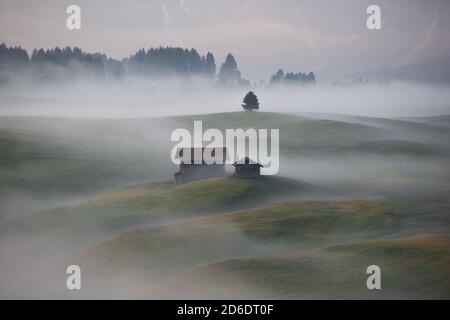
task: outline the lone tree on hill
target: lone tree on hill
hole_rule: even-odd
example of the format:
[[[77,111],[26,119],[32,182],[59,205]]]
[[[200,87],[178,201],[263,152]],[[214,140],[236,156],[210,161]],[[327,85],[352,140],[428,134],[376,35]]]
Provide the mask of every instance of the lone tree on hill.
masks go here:
[[[249,91],[244,98],[243,101],[242,107],[243,107],[245,111],[249,111],[258,110],[259,108],[259,102],[257,97],[254,93],[253,91]]]

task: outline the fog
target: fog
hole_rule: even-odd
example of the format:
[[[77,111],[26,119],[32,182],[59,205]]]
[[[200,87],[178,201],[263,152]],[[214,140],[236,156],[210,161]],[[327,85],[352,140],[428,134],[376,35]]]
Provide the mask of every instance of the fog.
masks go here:
[[[202,273],[202,268],[207,268],[211,259],[218,262],[251,256],[266,256],[304,252],[312,249],[308,246],[291,248],[283,243],[273,244],[268,241],[251,239],[233,223],[218,220],[220,224],[207,218],[202,218],[180,223],[165,224],[161,227],[156,226],[154,232],[162,232],[168,241],[164,250],[155,251],[154,258],[145,253],[153,248],[146,248],[144,244],[133,249],[131,253],[125,252],[118,248],[111,255],[95,248],[74,246],[61,237],[63,244],[49,245],[50,240],[41,235],[29,235],[23,234],[19,237],[1,237],[0,250],[1,256],[0,289],[0,298],[51,299],[168,299],[228,298],[232,296],[238,296],[246,299],[260,295],[257,285],[249,284],[235,276],[230,284],[229,280],[222,293],[219,289],[225,284],[214,276],[219,276],[213,268],[209,271],[211,278],[193,282],[185,275]],[[65,286],[66,275],[65,268],[72,264],[80,265],[82,272],[82,291],[68,291]],[[92,235],[90,243],[104,244]],[[186,252],[185,235],[191,242]],[[186,231],[188,224],[194,225]],[[103,232],[98,230],[97,235]]]
[[[69,29],[68,1],[4,1],[0,2],[0,243],[0,299],[111,299],[122,298],[163,299],[345,298],[345,291],[353,298],[450,298],[449,250],[450,246],[450,40],[450,0],[379,0],[381,30],[367,30],[369,0],[295,1],[254,0],[238,1],[135,0],[131,1],[78,0],[82,29]],[[171,162],[171,132],[180,127],[192,132],[194,120],[203,120],[203,128],[234,129],[251,128],[280,129],[280,162],[277,176],[237,179],[233,165],[226,165],[225,177],[185,184],[174,184],[174,173],[181,169]],[[366,262],[383,267],[383,290],[374,295],[366,289]],[[445,239],[407,242],[408,248],[383,246],[393,239],[426,234],[443,235]],[[73,264],[81,266],[81,290],[66,289],[66,267]],[[259,97],[260,110],[244,113],[242,100],[250,89]],[[329,247],[356,244],[364,250],[344,252],[345,264]],[[374,255],[366,244],[386,239]],[[392,283],[402,283],[404,288],[392,288]],[[356,270],[348,282],[348,269]]]
[[[201,79],[152,81],[139,78],[127,78],[122,81],[83,81],[46,84],[12,84],[0,86],[0,132],[5,141],[2,147],[6,154],[2,159],[0,194],[0,298],[202,298],[257,297],[265,293],[261,285],[248,283],[237,274],[224,280],[217,265],[230,259],[300,254],[321,246],[251,238],[243,232],[239,224],[226,218],[234,213],[219,209],[199,215],[167,212],[156,213],[153,220],[114,229],[114,224],[106,226],[95,220],[87,228],[82,224],[71,229],[77,218],[67,219],[68,226],[52,221],[60,212],[81,215],[99,206],[98,193],[154,182],[172,181],[174,173],[178,168],[170,162],[170,132],[177,127],[192,128],[192,119],[172,116],[243,111],[240,104],[248,89],[222,89]],[[289,200],[326,200],[428,195],[449,192],[449,155],[448,126],[435,124],[409,127],[403,123],[378,124],[378,119],[360,119],[354,116],[389,118],[422,117],[450,113],[450,91],[448,87],[401,83],[337,86],[320,83],[312,87],[253,88],[261,104],[260,111],[295,114],[301,123],[324,126],[306,136],[297,135],[291,126],[281,127],[281,155],[279,176],[295,180],[312,187],[309,192],[289,197]],[[139,238],[137,246],[145,252],[159,241],[168,245],[151,256],[142,257],[126,251],[127,232],[133,232],[145,227],[162,237],[145,244],[145,237]],[[82,292],[69,292],[65,287],[65,266],[79,263],[85,275]],[[345,133],[358,128],[368,136],[357,136],[360,131],[355,131],[355,140],[332,142],[340,138],[338,130],[334,136],[328,136],[327,125],[337,124]],[[394,144],[393,151],[387,148],[360,149],[363,144],[388,140]],[[109,240],[119,242],[111,253],[97,252],[95,246]],[[128,211],[127,205],[115,207],[114,202],[109,209],[113,217]],[[282,197],[268,197],[258,205],[287,200]],[[221,214],[221,218],[214,221],[213,216]],[[234,127],[233,122],[220,125]],[[283,129],[294,134],[285,136]]]
[[[446,85],[430,85],[394,82],[387,84],[366,84],[343,86],[321,83],[316,86],[272,88],[250,88],[222,89],[202,79],[179,80],[179,79],[152,80],[129,77],[122,81],[110,80],[95,81],[89,80],[38,85],[28,82],[14,83],[0,87],[0,116],[24,116],[122,118],[174,116],[178,115],[241,111],[242,99],[248,90],[254,90],[258,96],[261,104],[261,111],[272,112],[310,112],[346,114],[383,117],[404,117],[437,115],[450,113],[450,88]]]
[[[348,198],[354,198],[372,196],[420,196],[439,193],[450,189],[447,182],[450,177],[450,161],[442,159],[419,159],[412,157],[384,157],[372,154],[363,154],[359,156],[340,158],[313,158],[291,157],[281,159],[280,170],[279,174],[285,176],[328,187],[338,192],[335,194]]]

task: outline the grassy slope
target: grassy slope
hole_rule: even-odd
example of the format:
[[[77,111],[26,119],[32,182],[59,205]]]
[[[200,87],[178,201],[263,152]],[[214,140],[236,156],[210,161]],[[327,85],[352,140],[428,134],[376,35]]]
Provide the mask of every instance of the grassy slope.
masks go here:
[[[427,232],[434,229],[439,225],[444,227],[450,225],[450,204],[448,193],[440,196],[424,198],[371,199],[355,200],[315,201],[295,201],[276,203],[236,212],[217,214],[196,219],[186,220],[176,223],[150,227],[131,231],[123,234],[106,242],[108,248],[123,247],[124,253],[137,256],[143,253],[137,248],[136,252],[127,249],[123,243],[133,243],[135,238],[147,248],[154,244],[155,246],[148,254],[162,250],[165,246],[158,238],[164,234],[175,235],[187,239],[206,232],[218,236],[222,234],[231,238],[233,234],[240,234],[251,240],[267,241],[272,243],[285,242],[304,244],[321,244],[339,241],[357,241],[377,236],[389,234],[397,231],[401,225],[407,222],[424,227],[411,232]],[[185,241],[180,241],[180,245],[184,245]]]
[[[338,201],[301,201],[278,203],[233,213],[227,213],[163,225],[133,230],[96,245],[76,256],[74,260],[84,262],[83,267],[94,272],[100,266],[103,274],[105,269],[119,274],[124,270],[133,270],[141,275],[157,276],[161,279],[172,276],[177,272],[183,273],[168,282],[161,294],[169,296],[175,292],[186,299],[193,292],[201,292],[207,287],[203,297],[229,297],[233,289],[239,288],[237,293],[243,297],[283,298],[364,298],[429,297],[449,298],[449,270],[442,267],[450,260],[449,241],[439,236],[398,240],[388,240],[394,236],[406,236],[439,230],[438,226],[444,226],[444,234],[448,234],[450,208],[447,194],[439,197],[417,199],[342,200]],[[377,264],[390,273],[383,277],[387,290],[380,294],[366,291],[365,286],[365,267],[371,264]],[[436,276],[431,276],[425,271],[429,266]],[[415,278],[417,282],[408,287],[408,282]],[[399,275],[404,272],[408,274],[399,280]],[[142,289],[150,284],[142,281]],[[195,270],[184,274],[190,267]],[[172,281],[180,288],[175,290]],[[339,242],[340,246],[328,247]],[[373,241],[385,237],[384,241]]]
[[[423,117],[419,117],[405,118],[405,120],[410,121],[424,123],[440,126],[446,127],[450,127],[450,115],[436,115],[438,116]]]
[[[159,148],[154,148],[150,142],[143,138],[139,139],[139,130],[132,131],[134,124],[132,120],[57,119],[49,118],[0,118],[0,190],[11,190],[24,191],[39,195],[70,194],[90,194],[113,187],[137,181],[149,180],[154,176],[161,178],[158,173],[172,167],[160,153]],[[152,171],[148,169],[150,162]]]
[[[108,262],[108,266],[123,262],[153,266],[157,264],[184,267],[189,267],[215,260],[240,255],[262,252],[266,253],[281,250],[295,250],[343,241],[357,241],[393,232],[398,226],[400,218],[394,211],[391,204],[382,201],[366,200],[355,200],[351,201],[299,201],[274,204],[234,213],[217,215],[170,224],[133,230],[113,238],[90,249],[85,256]]]
[[[423,235],[409,238],[364,242],[356,244],[335,246],[301,255],[230,259],[202,266],[181,275],[167,285],[166,290],[175,284],[179,289],[177,295],[186,297],[195,292],[197,297],[206,297],[213,292],[217,296],[224,296],[233,291],[233,287],[243,288],[233,298],[245,297],[274,298],[340,298],[361,299],[393,298],[450,299],[450,275],[448,269],[450,262],[450,239],[431,235]],[[369,291],[366,287],[366,267],[373,264],[380,266],[382,291]]]
[[[0,234],[43,235],[56,246],[67,240],[85,245],[91,236],[103,237],[146,223],[166,223],[176,219],[185,219],[215,213],[213,217],[131,231],[92,248],[99,259],[104,259],[119,267],[124,262],[138,261],[137,266],[145,271],[168,264],[177,266],[181,269],[206,263],[200,274],[225,269],[222,276],[233,278],[237,275],[250,284],[262,284],[260,292],[262,296],[311,297],[355,297],[355,293],[368,294],[364,290],[346,281],[352,281],[360,275],[361,261],[367,262],[363,248],[373,249],[373,243],[360,242],[361,248],[356,245],[318,251],[308,257],[298,256],[285,258],[267,257],[241,258],[245,255],[263,254],[321,246],[336,242],[363,241],[397,231],[407,217],[414,230],[427,227],[434,231],[439,223],[447,232],[449,224],[447,202],[417,200],[391,204],[381,201],[317,202],[291,202],[256,208],[230,214],[223,213],[281,200],[286,195],[318,191],[313,187],[285,179],[270,178],[261,180],[222,178],[178,186],[169,183],[141,185],[100,194],[79,205],[50,210],[2,225]],[[93,145],[78,137],[53,139],[53,132],[42,134],[35,119],[21,120],[0,119],[0,187],[13,187],[26,190],[54,192],[66,189],[75,192],[96,185],[96,189],[103,189],[138,178],[147,179],[155,173],[171,176],[173,170],[169,167],[162,169],[150,154],[122,158],[124,153],[117,153],[97,147],[103,143]],[[322,155],[337,155],[364,150],[375,154],[440,155],[435,146],[424,146],[422,142],[402,141],[397,134],[421,128],[404,123],[395,131],[369,124],[346,123],[340,121],[318,120],[268,113],[227,113],[221,114],[171,118],[167,125],[192,127],[192,120],[204,120],[205,127],[256,127],[281,129],[282,153]],[[441,238],[422,240],[398,260],[388,252],[405,249],[401,243],[381,242],[384,246],[379,255],[370,253],[367,257],[378,257],[381,262],[416,263],[410,279],[417,276],[425,289],[412,288],[411,295],[422,297],[448,297],[448,272],[444,272],[441,266],[448,261],[444,253],[449,253],[447,243]],[[147,125],[147,120],[122,120],[121,126]],[[75,130],[85,129],[84,120],[69,120]],[[424,268],[429,263],[439,281],[427,275]],[[397,286],[405,296],[407,287],[403,279]],[[393,279],[402,277],[400,268],[396,267]],[[185,279],[198,277],[197,270]],[[439,140],[445,127],[435,135]],[[212,262],[219,259],[229,259],[217,264]],[[91,123],[88,127],[94,128],[99,123]],[[422,256],[429,256],[431,260],[423,260]],[[433,135],[434,127],[426,135]],[[68,123],[61,119],[63,127]],[[135,162],[145,159],[144,164]],[[358,282],[359,287],[366,282]]]
[[[166,180],[173,175],[175,168],[168,160],[168,148],[159,148],[160,138],[166,136],[168,146],[171,129],[181,127],[192,128],[193,120],[202,120],[205,128],[280,128],[280,153],[286,155],[295,154],[315,156],[343,156],[365,152],[378,155],[437,156],[448,155],[450,128],[439,127],[406,121],[357,117],[351,119],[323,120],[283,114],[258,112],[237,112],[191,116],[170,117],[161,119],[122,120],[64,119],[38,118],[0,118],[0,189],[26,190],[36,193],[87,193],[138,181],[153,180]],[[155,136],[154,130],[159,131],[159,135]]]
[[[241,255],[256,251],[254,244],[258,244],[262,252],[269,252],[273,250],[294,250],[312,248],[341,242],[355,242],[395,234],[407,223],[414,223],[423,227],[422,229],[411,230],[411,234],[436,230],[438,225],[446,225],[450,224],[448,201],[436,204],[436,199],[425,200],[421,199],[381,199],[377,200],[302,201],[297,201],[272,204],[243,211],[206,217],[170,224],[132,230],[98,245],[91,249],[95,254],[91,255],[110,262],[139,260],[145,265],[147,261],[154,261],[156,255],[161,264],[196,264],[211,260],[222,259],[233,254]]]
[[[280,128],[280,150],[282,154],[291,154],[320,155],[331,153],[334,155],[341,153],[347,153],[357,149],[356,146],[362,143],[372,141],[377,141],[389,138],[385,131],[375,127],[367,126],[356,123],[349,123],[336,121],[316,119],[312,119],[305,117],[273,113],[228,113],[208,115],[177,117],[176,119],[182,123],[191,126],[192,121],[197,120],[202,120],[205,128],[211,127],[223,129],[230,128]]]
[[[383,143],[385,139],[387,143],[398,143],[400,147],[405,144],[410,144],[412,152],[415,148],[419,148],[419,150],[427,145],[436,148],[434,151],[438,153],[444,152],[448,156],[448,147],[450,143],[450,126],[442,124],[448,120],[449,116],[445,116],[422,118],[416,118],[394,119],[371,117],[358,116],[334,114],[299,114],[309,116],[314,119],[327,119],[331,121],[335,121],[350,124],[358,124],[384,131],[384,137],[378,142]],[[402,148],[394,153],[402,154]],[[376,139],[373,139],[367,143],[375,143]],[[382,154],[383,149],[377,151]],[[411,145],[414,143],[418,144],[415,146]]]
[[[17,219],[3,224],[0,228],[5,235],[19,234],[44,234],[52,238],[56,235],[63,239],[73,240],[83,242],[83,235],[96,234],[99,230],[103,233],[117,232],[138,225],[167,222],[202,215],[239,209],[270,201],[272,199],[278,199],[305,194],[317,191],[316,187],[285,178],[269,177],[261,177],[261,179],[238,179],[231,177],[224,177],[195,182],[183,185],[175,185],[171,182],[137,186],[103,193],[91,198],[82,204],[53,209]]]

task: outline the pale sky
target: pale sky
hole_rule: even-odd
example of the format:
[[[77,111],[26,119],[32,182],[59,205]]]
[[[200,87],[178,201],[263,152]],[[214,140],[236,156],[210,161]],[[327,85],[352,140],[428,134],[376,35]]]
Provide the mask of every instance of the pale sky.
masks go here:
[[[121,59],[141,48],[164,46],[178,46],[197,49],[200,53],[213,52],[219,67],[228,51],[234,54],[244,77],[254,81],[266,79],[280,67],[288,71],[313,71],[321,78],[328,78],[376,68],[394,66],[450,56],[450,1],[446,0],[220,0],[9,0],[0,0],[0,41],[10,46],[19,45],[30,51],[34,48],[61,46],[78,46],[89,52],[102,52],[110,56]],[[71,31],[66,28],[66,8],[73,3],[81,7],[82,31]],[[381,6],[382,30],[370,31],[366,28],[367,8],[371,3]]]

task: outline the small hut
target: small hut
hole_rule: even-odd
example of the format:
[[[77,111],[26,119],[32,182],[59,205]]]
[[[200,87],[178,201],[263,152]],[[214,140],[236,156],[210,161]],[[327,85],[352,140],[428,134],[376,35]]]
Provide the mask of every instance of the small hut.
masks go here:
[[[225,175],[225,161],[227,157],[227,148],[181,148],[178,152],[178,158],[185,160],[180,163],[180,170],[174,174],[175,183],[177,184],[190,182],[198,180],[206,179],[223,176]],[[204,156],[205,152],[214,157],[221,154],[223,160],[219,163],[206,163]],[[185,155],[191,153],[187,160]],[[194,160],[198,158],[198,162]]]
[[[260,176],[260,168],[264,166],[252,160],[248,157],[245,157],[245,158],[238,161],[233,164],[234,168],[235,166],[235,171],[234,176],[237,177],[256,177]]]

